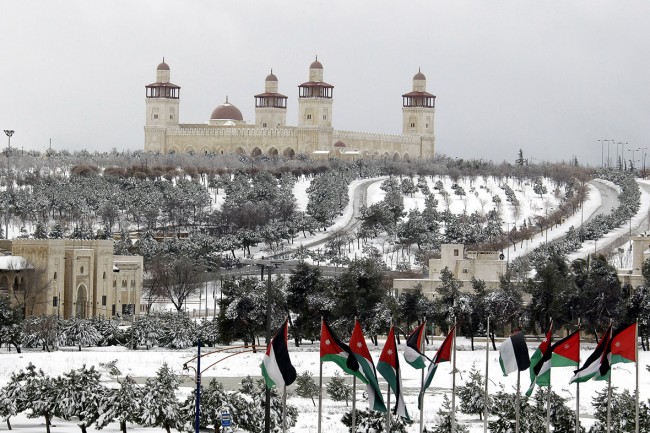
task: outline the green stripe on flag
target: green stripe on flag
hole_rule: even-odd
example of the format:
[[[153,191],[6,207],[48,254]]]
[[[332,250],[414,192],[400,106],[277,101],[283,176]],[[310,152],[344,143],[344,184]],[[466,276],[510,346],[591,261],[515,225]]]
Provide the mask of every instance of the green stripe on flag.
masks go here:
[[[575,367],[579,365],[578,362],[575,361],[560,355],[556,353],[552,353],[552,367]]]

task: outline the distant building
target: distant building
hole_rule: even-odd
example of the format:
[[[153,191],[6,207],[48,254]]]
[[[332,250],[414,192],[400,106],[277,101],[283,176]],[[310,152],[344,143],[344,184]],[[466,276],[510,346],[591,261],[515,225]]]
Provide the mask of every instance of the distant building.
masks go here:
[[[484,281],[487,289],[499,289],[500,277],[506,273],[507,263],[501,257],[500,252],[494,251],[466,251],[463,244],[443,244],[441,247],[440,258],[433,258],[429,260],[429,278],[417,279],[393,279],[393,288],[397,296],[404,291],[413,290],[418,284],[422,286],[423,293],[431,298],[436,294],[437,290],[442,284],[440,277],[443,269],[448,268],[456,279],[462,282],[464,291],[472,291],[471,281],[473,277]]]
[[[26,314],[31,315],[57,315],[63,318],[113,317],[117,315],[137,313],[140,309],[143,275],[143,258],[139,256],[113,256],[113,240],[13,239],[15,240],[0,240],[0,248],[12,256],[0,257],[0,293],[8,294],[14,301],[26,304]]]
[[[170,82],[170,68],[164,60],[157,68],[155,82],[146,86],[146,112],[144,150],[149,152],[212,154],[237,153],[251,156],[268,155],[281,155],[291,159],[297,154],[305,154],[314,158],[384,158],[399,160],[430,158],[434,156],[434,128],[435,96],[426,90],[426,77],[419,71],[413,78],[412,90],[402,95],[402,135],[337,130],[333,128],[333,85],[324,81],[323,66],[317,59],[309,66],[309,80],[298,86],[298,126],[287,126],[286,114],[288,97],[279,93],[278,78],[272,71],[265,79],[264,92],[254,95],[255,105],[255,124],[246,124],[241,111],[226,98],[224,103],[216,107],[212,112],[209,119],[200,123],[180,123],[180,86]],[[365,86],[372,85],[367,78],[360,83]]]
[[[632,268],[617,268],[617,273],[621,284],[629,284],[634,288],[644,284],[644,278],[642,274],[642,266],[644,261],[650,258],[650,235],[642,234],[631,238]]]

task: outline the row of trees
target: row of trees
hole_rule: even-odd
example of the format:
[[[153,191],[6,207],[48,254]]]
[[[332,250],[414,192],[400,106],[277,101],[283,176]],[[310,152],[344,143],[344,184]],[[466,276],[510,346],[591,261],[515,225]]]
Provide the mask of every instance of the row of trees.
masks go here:
[[[0,417],[6,420],[8,428],[11,429],[11,417],[24,412],[30,418],[44,418],[46,432],[50,433],[53,418],[58,417],[67,420],[77,419],[82,433],[92,426],[101,429],[113,422],[119,422],[121,431],[127,433],[127,424],[135,424],[147,427],[161,427],[168,433],[173,429],[186,432],[195,432],[196,390],[181,401],[177,396],[181,377],[175,373],[164,363],[154,377],[148,378],[143,385],[138,385],[131,376],[122,377],[115,360],[99,366],[106,368],[117,383],[117,387],[108,387],[101,381],[101,373],[93,366],[70,370],[59,377],[50,377],[30,363],[26,369],[12,373],[8,383],[0,391]],[[202,429],[212,425],[217,432],[223,410],[229,412],[234,423],[246,431],[260,433],[264,431],[265,387],[263,380],[255,381],[248,377],[242,379],[240,391],[226,391],[221,383],[212,378],[207,387],[201,387],[200,403],[201,411],[199,424]],[[273,390],[271,396],[271,431],[278,432],[282,430],[282,400]],[[286,409],[288,427],[295,425],[298,410],[289,404]]]

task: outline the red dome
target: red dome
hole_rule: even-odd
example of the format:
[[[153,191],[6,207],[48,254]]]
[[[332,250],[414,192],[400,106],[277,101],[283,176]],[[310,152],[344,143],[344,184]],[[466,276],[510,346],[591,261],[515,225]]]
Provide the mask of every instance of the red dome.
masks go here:
[[[418,73],[415,74],[413,78],[413,80],[426,80],[426,79],[425,75],[418,70]]]
[[[278,79],[272,72],[266,77],[265,81],[269,82],[269,81],[273,82],[277,82],[278,80]]]
[[[163,59],[162,63],[159,64],[157,68],[158,71],[164,71],[162,70],[168,71],[170,70],[169,66],[165,63],[164,58]]]
[[[220,105],[214,109],[211,115],[210,120],[230,120],[243,121],[243,116],[241,112],[238,108],[226,101],[224,104]]]
[[[334,147],[343,148],[347,147],[345,146],[347,145],[343,142],[339,140],[340,141],[337,141],[334,145]]]
[[[322,70],[323,68],[322,64],[316,59],[315,61],[311,63],[310,68],[311,69],[320,69]]]

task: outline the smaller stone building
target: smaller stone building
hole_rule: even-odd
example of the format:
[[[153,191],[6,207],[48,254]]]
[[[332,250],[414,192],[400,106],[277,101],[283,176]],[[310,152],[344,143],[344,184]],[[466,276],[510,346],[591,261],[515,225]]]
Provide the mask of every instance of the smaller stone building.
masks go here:
[[[634,288],[644,284],[644,279],[642,273],[642,266],[644,261],[650,258],[650,235],[644,233],[630,238],[631,242],[632,265],[631,269],[627,268],[618,268],[617,271],[621,284],[629,284]]]
[[[415,289],[418,284],[422,286],[423,295],[433,298],[437,290],[442,284],[440,277],[443,269],[449,268],[455,278],[463,283],[463,290],[470,291],[472,278],[483,280],[487,289],[498,289],[501,276],[506,273],[507,263],[497,251],[466,251],[463,244],[442,244],[440,258],[433,258],[429,260],[429,278],[417,279],[393,279],[393,288],[397,297],[402,291]]]
[[[14,265],[21,260],[10,260],[5,256],[6,266],[0,266],[0,293],[6,293],[17,303],[25,304],[26,315],[56,315],[63,318],[77,317],[81,318],[96,317],[108,317],[139,312],[143,277],[143,258],[139,256],[113,256],[113,240],[33,239],[15,239],[13,240],[0,240],[0,250],[24,261],[25,265],[20,270]]]

